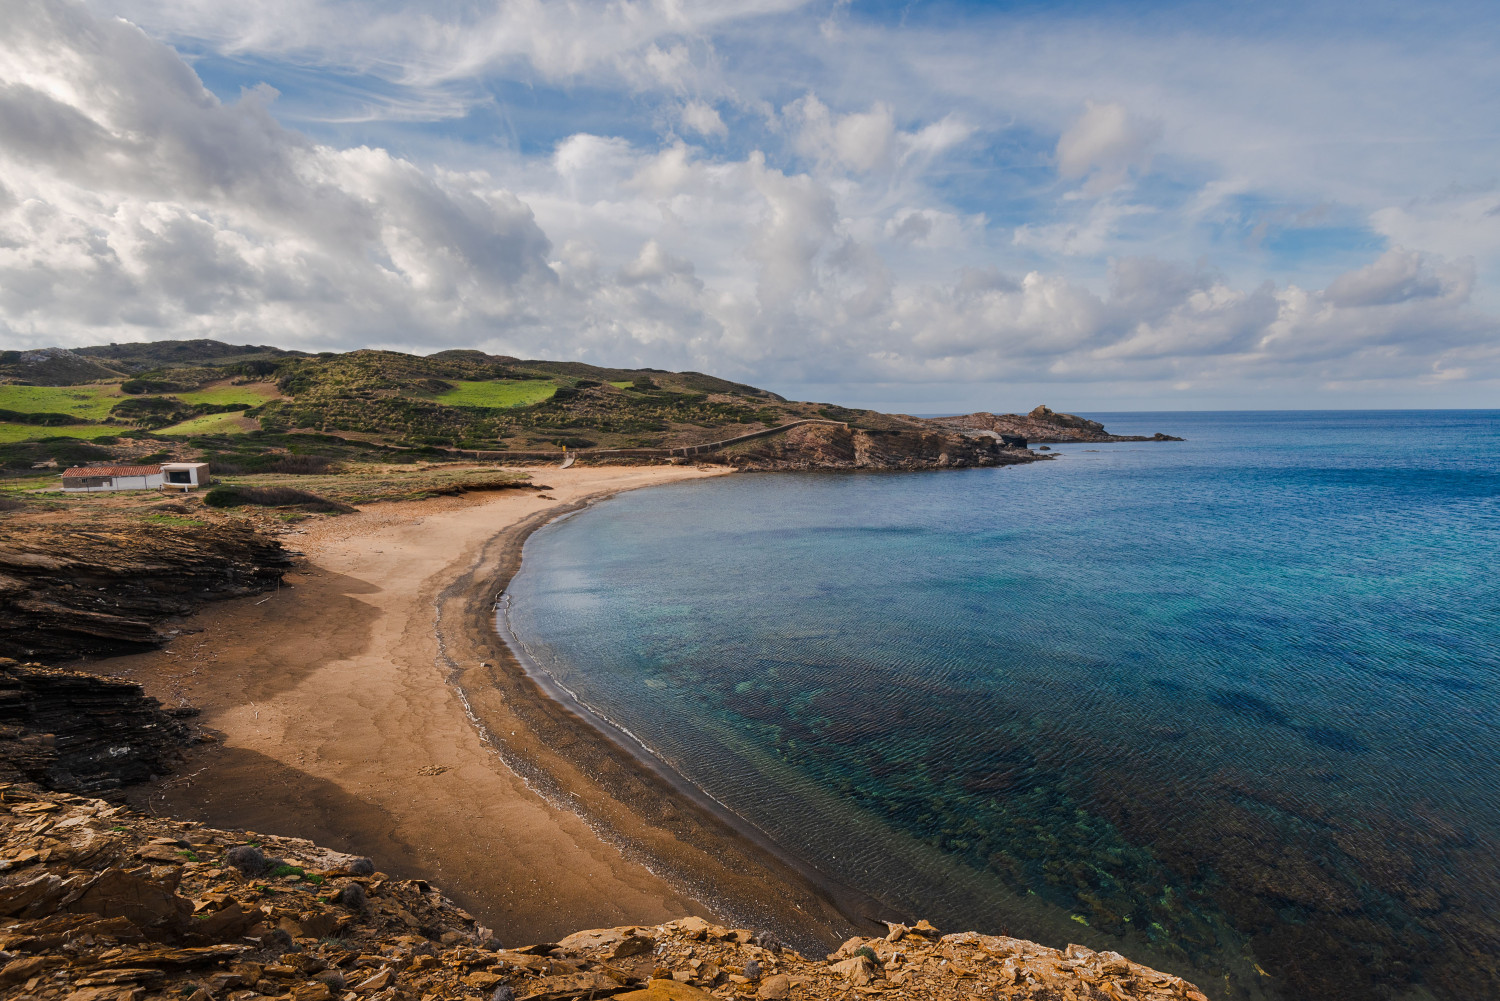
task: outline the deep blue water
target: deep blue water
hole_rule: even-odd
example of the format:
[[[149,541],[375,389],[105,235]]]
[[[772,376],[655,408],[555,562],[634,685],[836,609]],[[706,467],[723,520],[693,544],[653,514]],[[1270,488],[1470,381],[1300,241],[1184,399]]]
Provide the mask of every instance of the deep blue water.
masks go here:
[[[1500,411],[1115,414],[1096,415],[1117,433],[1179,433],[1187,442],[1058,446],[1059,460],[1015,468],[910,474],[748,474],[624,494],[535,534],[511,591],[510,626],[542,669],[790,852],[906,913],[946,925],[1111,948],[1196,979],[1215,998],[1500,997],[1500,710]]]

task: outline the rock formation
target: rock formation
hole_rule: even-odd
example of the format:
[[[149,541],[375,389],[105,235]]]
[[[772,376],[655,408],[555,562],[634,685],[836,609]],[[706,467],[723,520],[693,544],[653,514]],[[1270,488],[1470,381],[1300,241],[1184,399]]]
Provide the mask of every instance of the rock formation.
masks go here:
[[[54,663],[82,657],[134,653],[160,645],[165,638],[156,628],[162,620],[191,612],[207,601],[249,595],[276,586],[292,560],[281,544],[245,526],[226,524],[193,528],[113,524],[95,529],[39,522],[7,525],[7,535],[0,543],[0,618],[7,626],[0,634],[0,656]]]
[[[696,461],[725,464],[748,470],[829,469],[869,469],[910,470],[1012,465],[1046,458],[1021,449],[1006,447],[993,437],[967,435],[947,429],[918,424],[871,429],[849,428],[833,424],[814,424],[797,427],[780,435],[753,440],[703,456]]]
[[[1009,414],[999,415],[983,412],[954,417],[929,418],[927,422],[939,428],[989,432],[1025,437],[1029,442],[1066,443],[1084,442],[1095,443],[1149,441],[1180,441],[1184,439],[1158,432],[1151,436],[1114,435],[1107,432],[1101,423],[1074,415],[1055,412],[1041,404],[1026,415]]]
[[[313,1001],[402,1001],[475,998],[497,1001],[730,1001],[830,1001],[859,994],[904,997],[1127,1001],[1207,1001],[1192,984],[1110,954],[1070,945],[1064,952],[1016,939],[967,933],[944,935],[925,921],[891,925],[884,935],[852,939],[823,961],[806,958],[746,929],[726,929],[694,916],[663,924],[580,931],[556,943],[504,946],[426,881],[392,879],[367,860],[331,852],[304,840],[222,831],[145,816],[104,801],[11,784],[0,788],[0,987],[8,997],[52,1001],[142,1001],[153,998]]]
[[[153,776],[168,774],[175,764],[178,750],[190,740],[190,728],[181,721],[184,713],[163,711],[158,700],[146,695],[138,684],[0,658],[0,780],[37,782],[49,788],[76,793],[93,793],[147,780]]]

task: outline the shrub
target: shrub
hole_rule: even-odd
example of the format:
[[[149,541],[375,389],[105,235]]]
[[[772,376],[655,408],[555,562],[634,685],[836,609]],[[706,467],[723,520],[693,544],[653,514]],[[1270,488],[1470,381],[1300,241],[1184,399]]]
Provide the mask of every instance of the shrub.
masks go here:
[[[220,475],[241,475],[253,473],[275,473],[299,475],[319,475],[335,471],[332,458],[319,454],[298,454],[234,452],[206,453],[202,459],[210,463],[213,473]]]
[[[63,465],[79,465],[92,461],[109,460],[112,456],[110,451],[83,440],[70,438],[50,438],[39,441],[18,442],[0,445],[0,466],[9,469],[22,470],[29,469],[36,463],[54,460]]]
[[[167,380],[144,378],[134,378],[121,383],[121,391],[127,394],[134,395],[148,393],[171,393],[185,391],[193,387]]]
[[[313,454],[303,455],[290,454],[278,457],[268,465],[268,472],[302,475],[316,475],[330,472],[331,462],[327,456]]]
[[[243,506],[296,507],[306,510],[330,513],[347,513],[355,510],[348,505],[293,488],[276,486],[266,487],[253,487],[237,485],[221,485],[209,491],[204,498],[204,503],[211,507],[224,508]]]

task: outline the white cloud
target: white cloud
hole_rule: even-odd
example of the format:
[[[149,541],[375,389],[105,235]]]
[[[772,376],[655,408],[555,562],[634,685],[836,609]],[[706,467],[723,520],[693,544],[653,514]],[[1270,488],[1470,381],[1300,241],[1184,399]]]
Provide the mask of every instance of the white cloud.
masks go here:
[[[1102,194],[1124,185],[1133,171],[1143,171],[1149,166],[1151,146],[1161,137],[1160,122],[1140,120],[1134,117],[1120,103],[1088,101],[1085,112],[1059,139],[1055,152],[1059,173],[1066,179],[1085,179],[1084,190],[1090,194]]]
[[[1435,264],[1416,252],[1396,246],[1364,268],[1341,275],[1328,285],[1324,293],[1325,299],[1336,307],[1360,307],[1394,305],[1417,300],[1447,299],[1461,303],[1468,299],[1474,280],[1472,263]]]
[[[805,156],[826,164],[834,164],[853,171],[865,172],[892,165],[897,151],[898,136],[892,108],[878,102],[867,111],[837,115],[814,95],[809,94],[787,106],[782,113],[796,130],[795,147]]]
[[[701,101],[690,101],[683,107],[681,116],[684,126],[705,137],[724,137],[729,132],[717,110]]]

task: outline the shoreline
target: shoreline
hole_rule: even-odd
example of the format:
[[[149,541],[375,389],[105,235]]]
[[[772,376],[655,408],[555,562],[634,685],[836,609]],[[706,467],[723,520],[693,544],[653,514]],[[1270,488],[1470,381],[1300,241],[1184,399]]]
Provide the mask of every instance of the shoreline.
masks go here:
[[[497,630],[493,602],[519,567],[526,537],[560,515],[624,490],[719,473],[683,467],[549,469],[552,498],[520,493],[383,504],[319,524],[288,546],[307,549],[280,592],[211,605],[181,623],[182,633],[161,650],[77,665],[139,682],[168,705],[195,705],[215,743],[192,751],[178,775],[135,790],[130,799],[149,811],[226,828],[295,836],[374,858],[391,874],[432,880],[507,942],[550,941],[577,928],[655,923],[692,913],[773,930],[798,948],[835,944],[884,913],[874,901],[820,879],[756,839],[553,697],[528,676]]]
[[[741,888],[708,889],[710,901],[739,926],[768,927],[804,952],[834,947],[856,931],[882,928],[884,920],[915,919],[894,910],[868,894],[837,880],[780,846],[765,832],[659,757],[649,745],[584,702],[536,663],[511,629],[502,604],[509,596],[509,585],[523,562],[526,542],[535,531],[576,514],[616,494],[594,495],[563,511],[512,527],[518,536],[506,547],[514,560],[497,579],[495,601],[488,608],[487,623],[498,644],[499,665],[474,669],[484,684],[471,691],[464,687],[465,670],[457,670],[452,681],[467,702],[483,701],[486,691],[503,690],[532,712],[526,722],[535,730],[547,730],[545,746],[573,746],[568,758],[577,768],[583,760],[594,767],[611,758],[616,769],[593,772],[591,778],[639,819],[663,802],[684,801],[703,816],[691,820],[679,814],[670,826],[670,836],[687,835],[724,855],[727,849],[776,879],[781,894],[796,883],[822,901],[822,915],[794,903],[795,914],[774,914],[774,908],[747,906]],[[680,872],[681,860],[651,851],[663,839],[659,836],[633,846],[645,852],[652,867],[658,866],[695,886],[713,887],[731,875],[744,876],[723,864],[695,872]],[[553,777],[542,763],[506,761],[515,770],[524,769],[545,781]],[[469,606],[477,616],[482,604],[476,601]]]

